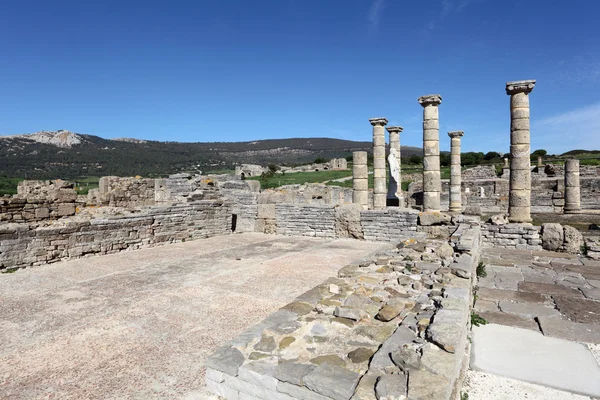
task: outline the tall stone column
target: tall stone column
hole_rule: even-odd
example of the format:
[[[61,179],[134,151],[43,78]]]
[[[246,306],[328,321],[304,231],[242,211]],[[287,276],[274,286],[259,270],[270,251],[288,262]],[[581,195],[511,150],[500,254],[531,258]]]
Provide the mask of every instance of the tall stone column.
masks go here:
[[[564,186],[564,214],[576,213],[581,210],[580,199],[580,184],[579,159],[567,159],[565,163]]]
[[[418,102],[424,107],[423,116],[423,207],[425,212],[431,211],[436,212],[440,212],[440,201],[441,181],[440,170],[439,147],[439,112],[438,107],[442,100],[440,94],[433,94],[419,97]]]
[[[357,151],[353,153],[353,203],[358,204],[364,209],[368,209],[368,176],[367,153],[366,151]]]
[[[511,128],[509,195],[509,221],[518,223],[531,222],[530,210],[531,178],[530,149],[530,124],[529,93],[533,90],[536,80],[526,80],[524,81],[507,82],[506,87],[506,92],[510,96]]]
[[[390,193],[393,195],[398,199],[399,203],[399,207],[404,208],[404,198],[402,193],[401,182],[401,155],[400,134],[403,130],[403,127],[397,126],[391,126],[386,128],[389,134],[389,138],[390,152],[391,153],[393,148],[395,151],[395,155],[397,159],[398,177],[397,185],[394,193]],[[392,182],[390,178],[390,189],[392,189]],[[390,196],[389,192],[388,194],[388,199]]]
[[[373,178],[374,182],[373,191],[373,209],[384,209],[386,206],[386,196],[387,192],[386,177],[385,141],[385,132],[384,128],[388,121],[386,118],[374,118],[369,120],[373,128]]]
[[[450,178],[450,196],[449,211],[452,213],[462,213],[461,174],[461,139],[464,134],[464,131],[452,131],[447,133],[451,139],[451,155]]]

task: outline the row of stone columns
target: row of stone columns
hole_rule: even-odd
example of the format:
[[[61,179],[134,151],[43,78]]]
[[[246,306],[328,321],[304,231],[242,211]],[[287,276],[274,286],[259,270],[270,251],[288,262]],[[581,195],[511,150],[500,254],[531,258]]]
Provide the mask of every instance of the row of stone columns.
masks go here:
[[[509,221],[518,223],[531,222],[531,183],[529,94],[535,86],[536,80],[525,80],[506,83],[506,91],[510,98],[511,127],[510,132],[509,216]],[[419,97],[418,101],[423,107],[423,209],[427,212],[439,212],[441,185],[439,149],[439,114],[438,107],[443,100],[438,93]],[[369,120],[373,127],[374,184],[373,197],[373,209],[382,209],[386,207],[386,174],[384,126],[389,122],[386,118],[374,118]],[[447,132],[451,139],[450,212],[462,212],[461,194],[461,176],[460,139],[465,133],[461,131]],[[580,211],[579,160],[567,160],[565,167],[565,214]],[[366,152],[354,152],[354,202],[368,208],[368,173]],[[388,127],[390,138],[390,149],[396,150],[399,171],[400,169],[400,144],[399,135],[402,127]],[[505,158],[505,169],[509,160]],[[395,192],[401,195],[401,188]]]

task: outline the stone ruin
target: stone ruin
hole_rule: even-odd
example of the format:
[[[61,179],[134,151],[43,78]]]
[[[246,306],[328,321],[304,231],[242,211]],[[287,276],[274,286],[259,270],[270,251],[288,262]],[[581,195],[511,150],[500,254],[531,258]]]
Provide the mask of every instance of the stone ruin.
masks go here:
[[[325,163],[315,163],[293,167],[282,166],[278,166],[277,173],[314,172],[332,170],[348,170],[347,160],[344,158],[334,158]],[[235,167],[235,175],[245,178],[250,177],[261,176],[261,174],[269,171],[269,167],[264,167],[260,165],[250,164],[244,164]]]
[[[540,209],[569,214],[588,213],[599,204],[593,198],[598,179],[588,178],[576,161],[568,161],[564,172],[537,179],[529,161],[529,96],[536,81],[508,82],[511,116],[511,162],[499,178],[489,166],[461,172],[460,147],[464,131],[448,132],[451,144],[451,180],[441,181],[439,157],[439,117],[440,95],[426,95],[417,100],[423,108],[423,141],[424,161],[422,179],[404,193],[401,188],[400,127],[388,127],[393,157],[385,157],[385,118],[371,118],[374,150],[374,191],[368,189],[367,152],[353,153],[353,189],[318,184],[289,186],[262,191],[258,182],[241,178],[256,175],[259,169],[240,166],[234,175],[200,175],[178,174],[162,179],[102,177],[98,188],[80,197],[71,183],[60,181],[23,181],[16,196],[0,198],[0,269],[7,270],[215,236],[247,232],[271,234],[384,241],[397,244],[389,253],[361,260],[340,270],[338,276],[311,290],[215,352],[208,360],[207,385],[212,392],[228,399],[379,399],[399,393],[411,398],[456,399],[466,366],[464,357],[472,307],[473,284],[481,248],[500,248],[530,252],[546,249],[577,254],[585,246],[588,256],[600,259],[600,240],[583,238],[576,229],[558,224],[531,225],[531,212]],[[487,210],[500,213],[483,223],[478,215]],[[393,170],[394,188],[386,185],[386,166]],[[345,160],[329,164],[328,168],[347,168]]]

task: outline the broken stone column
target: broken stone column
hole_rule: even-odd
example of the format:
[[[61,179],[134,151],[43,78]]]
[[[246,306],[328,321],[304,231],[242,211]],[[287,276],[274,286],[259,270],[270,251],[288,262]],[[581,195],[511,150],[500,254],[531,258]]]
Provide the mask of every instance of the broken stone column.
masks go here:
[[[450,196],[449,211],[452,213],[458,213],[462,212],[461,183],[461,148],[460,150],[461,139],[465,132],[462,131],[452,131],[447,133],[451,139],[451,155],[450,178]]]
[[[387,191],[386,178],[385,142],[385,132],[384,128],[388,121],[386,118],[374,118],[369,120],[373,128],[373,179],[374,183],[373,188],[373,209],[384,209],[386,206],[386,195]]]
[[[368,176],[367,155],[367,151],[357,151],[353,153],[353,203],[359,205],[364,209],[368,209]]]
[[[441,181],[440,170],[439,147],[439,116],[438,107],[442,100],[439,94],[420,96],[417,101],[424,107],[423,116],[423,208],[425,212],[431,211],[440,212],[440,201]]]
[[[567,159],[565,163],[564,186],[564,214],[576,213],[581,210],[580,199],[580,184],[579,159]]]
[[[394,197],[398,200],[399,207],[404,207],[404,198],[402,194],[401,181],[401,155],[400,134],[403,130],[403,128],[399,126],[391,126],[386,128],[389,134],[390,153],[394,153],[397,162],[398,180],[395,184],[395,188],[393,184],[393,179],[390,178],[387,199]],[[390,164],[390,170],[392,167]]]
[[[526,80],[522,81],[508,82],[506,85],[506,93],[510,95],[511,129],[509,195],[509,221],[517,223],[531,222],[530,210],[531,178],[530,149],[530,120],[529,99],[528,94],[532,91],[536,81],[534,80]]]
[[[537,165],[538,169],[542,167],[543,167],[543,158],[540,156],[538,156],[537,159]]]

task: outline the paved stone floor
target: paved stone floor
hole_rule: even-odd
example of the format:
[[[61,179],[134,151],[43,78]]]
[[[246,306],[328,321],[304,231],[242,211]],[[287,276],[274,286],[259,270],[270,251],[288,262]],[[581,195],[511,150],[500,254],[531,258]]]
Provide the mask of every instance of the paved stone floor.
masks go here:
[[[600,355],[597,348],[600,343],[600,262],[565,254],[545,251],[523,251],[500,249],[484,249],[482,255],[486,276],[478,279],[474,312],[488,321],[489,325],[480,328],[474,327],[473,345],[471,355],[471,367],[478,371],[471,371],[464,390],[472,390],[475,398],[487,398],[485,392],[478,394],[477,385],[490,385],[497,399],[512,395],[501,388],[512,385],[510,378],[539,384],[544,386],[533,386],[519,382],[512,394],[525,393],[529,399],[558,398],[568,398],[571,392],[595,397],[600,395],[600,379]],[[565,390],[564,394],[549,394],[549,386]],[[589,377],[581,381],[569,376],[573,369],[577,371],[576,377]],[[586,366],[582,365],[581,359],[588,360]],[[530,345],[520,346],[529,341]]]
[[[598,344],[600,343],[600,261],[580,259],[576,256],[545,251],[523,251],[500,249],[484,249],[482,257],[487,276],[479,279],[475,311],[486,320],[493,323],[540,331],[547,336]]]
[[[252,234],[226,236],[99,257],[93,257],[27,269],[0,276],[0,399],[52,398],[57,399],[204,398],[204,359],[215,349],[315,285],[332,276],[348,262],[390,246],[386,244],[349,240],[333,240]]]

